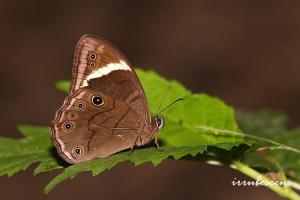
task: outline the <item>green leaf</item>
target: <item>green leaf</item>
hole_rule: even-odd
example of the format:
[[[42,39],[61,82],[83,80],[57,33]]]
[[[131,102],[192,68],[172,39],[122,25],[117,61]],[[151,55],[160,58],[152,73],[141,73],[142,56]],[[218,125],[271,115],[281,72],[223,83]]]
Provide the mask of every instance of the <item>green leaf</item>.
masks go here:
[[[248,165],[256,168],[260,168],[269,171],[279,171],[277,165],[279,164],[282,168],[287,176],[297,181],[300,181],[300,128],[289,131],[287,130],[287,126],[288,118],[284,113],[264,110],[265,111],[249,112],[240,112],[237,116],[238,121],[243,131],[249,133],[255,134],[257,136],[264,137],[272,140],[281,144],[282,145],[273,145],[266,142],[262,142],[257,145],[256,150],[246,153],[243,157],[243,162],[248,164]],[[296,149],[296,151],[289,151],[287,147]]]
[[[176,147],[165,147],[160,150],[152,147],[148,148],[141,149],[137,149],[129,155],[128,152],[119,153],[102,159],[96,159],[82,163],[71,166],[67,168],[60,174],[53,179],[45,188],[45,193],[49,192],[56,186],[64,181],[69,178],[73,178],[80,173],[83,172],[91,171],[93,176],[97,175],[104,171],[112,168],[121,162],[128,161],[133,162],[134,166],[138,166],[147,162],[151,162],[155,166],[159,164],[164,160],[171,157],[177,160],[190,155],[190,156],[194,157],[205,152],[207,150],[207,146],[203,146],[198,146]],[[240,144],[224,143],[223,146],[227,151],[232,149],[235,145],[236,146]]]
[[[0,137],[0,175],[6,175],[11,176],[22,170],[27,169],[32,163],[40,162],[40,165],[45,165],[46,160],[53,160],[53,156],[51,152],[52,144],[49,138],[49,132],[47,127],[31,126],[25,125],[21,125],[17,128],[25,137],[21,139],[15,139]],[[53,169],[61,168],[61,166],[57,165],[50,168]]]
[[[183,98],[184,100],[176,104],[164,112],[163,115],[166,124],[159,134],[159,139],[163,141],[166,146],[178,146],[201,145],[214,145],[218,143],[231,142],[238,142],[243,140],[243,138],[234,136],[224,135],[219,135],[211,134],[211,132],[200,130],[196,127],[200,125],[208,127],[230,130],[238,130],[234,115],[233,109],[225,104],[219,99],[203,94],[193,94],[182,85],[174,80],[169,81],[161,77],[153,71],[146,72],[141,70],[137,70],[138,75],[144,88],[150,107],[154,114],[158,112],[158,108],[162,100],[164,100],[164,107],[179,98]]]
[[[70,81],[64,80],[60,81],[59,80],[56,84],[56,87],[60,90],[66,92],[68,92],[71,84],[70,85]]]
[[[169,81],[161,77],[154,72],[150,71],[146,72],[141,70],[136,70],[145,91],[149,105],[153,114],[159,113],[160,105],[165,106],[179,98],[184,98],[184,101],[177,104],[167,110],[163,114],[166,126],[159,132],[159,139],[165,148],[163,152],[158,151],[152,148],[148,149],[135,150],[133,154],[129,156],[125,153],[113,155],[107,158],[94,160],[67,168],[65,171],[50,182],[44,191],[48,192],[59,183],[78,174],[83,171],[92,171],[94,175],[99,173],[106,169],[109,169],[118,163],[128,160],[132,161],[135,165],[147,162],[151,162],[155,164],[159,163],[164,159],[171,156],[177,158],[190,154],[194,155],[198,153],[202,153],[208,146],[215,146],[227,150],[243,141],[243,137],[235,135],[221,134],[214,134],[209,131],[201,130],[197,128],[198,125],[228,130],[238,130],[234,115],[233,109],[226,105],[220,100],[204,94],[193,94],[182,85],[174,80]],[[68,91],[69,87],[68,82],[64,81],[58,83],[58,88],[64,91]]]
[[[281,134],[287,131],[287,129],[288,117],[282,112],[266,110],[262,110],[258,111],[254,111],[250,112],[244,111],[240,111],[236,112],[236,117],[240,128],[244,131],[253,135],[263,136],[270,137],[277,137],[278,134]]]
[[[61,174],[56,177],[46,186],[45,191],[47,193],[60,183],[69,178],[74,177],[80,173],[87,171],[92,171],[93,176],[97,175],[105,170],[110,169],[116,165],[121,162],[128,161],[133,162],[135,166],[137,166],[150,161],[155,165],[159,164],[162,160],[166,159],[171,156],[176,159],[179,159],[189,154],[193,156],[197,155],[198,153],[202,153],[206,150],[206,146],[196,146],[192,147],[174,147],[164,148],[163,151],[160,151],[155,148],[151,148],[141,149],[136,150],[130,155],[126,152],[121,153],[101,159],[97,159],[89,161],[75,165],[73,165],[64,170]]]
[[[137,70],[138,75],[144,88],[153,115],[156,115],[164,107],[179,98],[184,98],[184,101],[179,102],[171,107],[162,114],[165,120],[165,125],[159,134],[159,142],[162,144],[164,151],[158,151],[156,148],[148,147],[137,149],[130,155],[126,152],[120,153],[101,159],[97,159],[68,167],[50,182],[44,191],[48,192],[64,180],[71,178],[84,171],[90,171],[96,175],[107,169],[109,169],[121,162],[130,161],[137,165],[147,162],[152,162],[155,166],[168,157],[179,159],[188,155],[194,156],[198,154],[202,154],[207,148],[212,149],[215,156],[223,156],[225,161],[232,157],[229,151],[232,148],[244,143],[243,135],[240,133],[235,120],[233,109],[217,98],[202,94],[193,94],[177,81],[171,80],[166,80],[154,72],[150,71]],[[34,174],[36,174],[65,166],[55,154],[49,137],[48,128],[42,127],[22,126],[18,129],[27,137],[20,139],[0,138],[0,145],[3,149],[1,158],[5,164],[0,167],[1,174],[13,174],[22,169],[26,169],[32,163],[40,161],[40,163],[34,171]],[[70,84],[66,81],[61,81],[56,86],[61,90],[68,91]],[[209,130],[211,129],[219,129],[238,132],[238,134],[217,133]],[[199,129],[199,126],[207,128],[208,129]],[[14,146],[15,151],[10,149]]]

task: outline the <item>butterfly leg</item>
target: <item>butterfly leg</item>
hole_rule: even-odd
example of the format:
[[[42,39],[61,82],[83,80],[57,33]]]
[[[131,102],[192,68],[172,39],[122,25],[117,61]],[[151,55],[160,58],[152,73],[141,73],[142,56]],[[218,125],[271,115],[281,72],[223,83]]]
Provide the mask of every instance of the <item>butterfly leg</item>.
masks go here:
[[[135,140],[132,146],[131,147],[129,152],[128,155],[131,155],[134,149],[134,147],[135,147],[138,140],[139,138],[140,140],[140,135],[138,135]]]
[[[134,149],[134,146],[132,146],[128,154],[130,156],[132,153]]]
[[[129,155],[131,155],[134,150],[135,145],[132,145],[128,154]]]
[[[158,139],[155,139],[155,143],[157,148],[157,150],[162,151],[164,150],[160,147],[160,146],[157,140]]]
[[[157,134],[155,132],[154,136],[154,140],[156,141],[154,141],[158,150],[160,151],[164,151],[163,150],[160,146],[158,142]]]

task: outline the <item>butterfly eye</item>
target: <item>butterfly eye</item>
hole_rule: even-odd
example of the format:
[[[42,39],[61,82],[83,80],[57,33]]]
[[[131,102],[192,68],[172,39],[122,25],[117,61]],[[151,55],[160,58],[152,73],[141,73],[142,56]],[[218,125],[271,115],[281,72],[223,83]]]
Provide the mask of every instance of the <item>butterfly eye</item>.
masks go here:
[[[95,62],[90,62],[89,65],[89,67],[93,67],[92,68],[96,66]]]
[[[93,53],[91,53],[89,57],[90,57],[91,60],[95,60],[96,59],[96,55],[93,51]]]
[[[78,103],[77,103],[76,107],[81,110],[82,108],[83,110],[85,106],[84,103],[80,102]]]
[[[71,119],[76,119],[77,117],[77,113],[75,112],[69,112],[68,114],[68,118]]]
[[[69,131],[73,128],[73,124],[68,122],[67,122],[63,124],[63,128],[65,131]]]
[[[157,128],[160,129],[162,128],[164,124],[163,119],[162,117],[156,117],[155,120]]]
[[[92,103],[97,106],[103,105],[104,103],[104,99],[102,97],[98,96],[93,96],[92,99]]]
[[[81,156],[83,152],[83,148],[80,146],[76,146],[78,147],[74,147],[72,151],[73,155],[76,157],[80,157]]]

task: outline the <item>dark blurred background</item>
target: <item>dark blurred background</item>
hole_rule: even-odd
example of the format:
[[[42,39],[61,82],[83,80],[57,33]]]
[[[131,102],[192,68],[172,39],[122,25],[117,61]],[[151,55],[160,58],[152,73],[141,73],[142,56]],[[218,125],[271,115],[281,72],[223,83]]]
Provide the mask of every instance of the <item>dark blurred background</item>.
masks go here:
[[[1,96],[1,136],[20,137],[15,128],[16,124],[23,123],[48,125],[67,94],[55,90],[54,82],[63,79],[70,79],[74,48],[78,39],[85,33],[92,33],[106,38],[124,52],[133,65],[154,70],[168,78],[177,79],[195,92],[204,92],[222,99],[235,108],[254,109],[268,108],[286,111],[291,118],[291,126],[299,125],[300,75],[300,1],[257,0],[251,1],[217,1],[213,0],[185,1],[142,1],[138,0],[128,1],[48,1],[1,1],[0,14],[0,74]],[[12,178],[0,177],[0,199],[74,199],[224,199],[282,199],[264,188],[232,187],[230,183],[235,177],[246,179],[241,175],[233,170],[185,161],[179,162],[169,160],[155,168],[148,164],[135,168],[129,163],[123,164],[92,179],[89,174],[83,174],[74,179],[63,184],[45,197],[42,190],[53,174],[44,174],[32,177],[32,168]]]

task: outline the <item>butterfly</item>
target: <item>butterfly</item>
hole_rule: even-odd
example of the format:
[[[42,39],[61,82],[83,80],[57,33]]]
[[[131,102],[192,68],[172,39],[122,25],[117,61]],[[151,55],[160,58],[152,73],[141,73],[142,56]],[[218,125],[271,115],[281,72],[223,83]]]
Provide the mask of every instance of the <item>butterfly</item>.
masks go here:
[[[87,34],[81,37],[78,42],[75,50],[72,74],[72,82],[68,96],[61,107],[56,113],[55,118],[50,125],[52,142],[56,148],[59,155],[67,162],[73,164],[78,163],[96,158],[103,158],[126,149],[132,149],[136,146],[142,146],[154,140],[159,148],[156,138],[156,135],[163,125],[163,119],[159,116],[151,116],[145,93],[139,80],[133,68],[122,53],[110,43],[103,39],[96,36]]]

